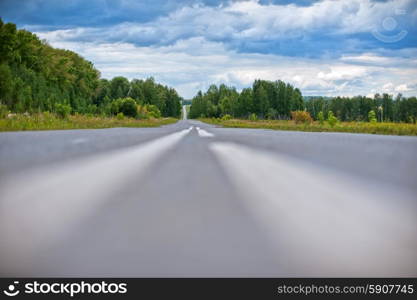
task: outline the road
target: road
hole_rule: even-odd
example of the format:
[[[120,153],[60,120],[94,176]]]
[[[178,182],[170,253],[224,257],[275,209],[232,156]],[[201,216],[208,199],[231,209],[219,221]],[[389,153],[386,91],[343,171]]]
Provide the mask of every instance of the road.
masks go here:
[[[94,130],[12,132],[0,134],[0,276],[138,276],[143,277],[268,276],[417,276],[417,138],[358,134],[328,133],[311,133],[267,130],[219,128],[193,120],[181,120],[175,124],[158,128],[121,128]]]

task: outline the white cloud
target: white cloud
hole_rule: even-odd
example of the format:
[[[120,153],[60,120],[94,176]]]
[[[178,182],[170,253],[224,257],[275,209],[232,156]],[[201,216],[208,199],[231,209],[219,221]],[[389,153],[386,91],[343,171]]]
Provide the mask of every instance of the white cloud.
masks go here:
[[[368,75],[370,69],[362,66],[348,65],[339,65],[337,66],[332,66],[330,67],[330,71],[326,73],[324,72],[319,72],[317,76],[320,79],[331,81],[350,80],[358,78],[362,78],[367,75]]]
[[[400,84],[402,85],[398,85],[395,89],[396,93],[397,92],[403,93],[408,91],[411,89],[406,85],[408,84]]]
[[[380,53],[367,52],[357,55],[342,55],[340,60],[346,63],[359,65],[366,66],[389,67],[408,67],[413,66],[417,69],[417,61],[416,57],[417,53],[417,48],[406,48],[395,52],[377,49]]]
[[[409,84],[395,84],[391,82],[389,82],[383,85],[380,90],[379,92],[391,94],[396,94],[400,93],[404,95],[411,94],[408,92],[413,91],[413,95],[415,95],[416,90],[416,86],[417,87],[415,83],[411,83],[411,80]],[[414,86],[414,88],[410,87],[413,86]]]
[[[304,95],[348,95],[365,94],[379,92],[401,92],[405,94],[416,94],[415,83],[409,78],[417,78],[417,69],[411,58],[407,67],[398,67],[394,64],[389,64],[390,57],[380,57],[390,66],[362,65],[341,59],[313,59],[262,54],[243,54],[229,49],[222,43],[208,41],[202,38],[191,38],[186,40],[181,40],[171,46],[149,47],[141,47],[128,43],[101,43],[61,41],[57,40],[50,42],[54,46],[74,50],[93,62],[105,78],[110,78],[121,75],[130,78],[145,78],[153,75],[156,80],[177,88],[180,94],[187,98],[193,97],[200,88],[204,90],[212,83],[225,83],[239,88],[247,87],[256,79],[276,80],[280,79],[293,84],[301,89]]]
[[[417,82],[412,79],[417,77],[417,48],[396,50],[374,49],[358,54],[359,50],[349,51],[356,46],[355,41],[349,40],[343,46],[346,53],[339,58],[322,58],[289,57],[277,54],[241,53],[233,45],[233,41],[244,43],[256,40],[277,40],[290,37],[297,37],[302,39],[305,34],[322,30],[334,35],[346,33],[368,32],[387,15],[391,14],[395,8],[411,7],[412,0],[373,2],[369,0],[324,0],[305,7],[291,5],[262,5],[256,1],[233,2],[216,7],[211,7],[200,5],[184,7],[154,21],[146,23],[122,23],[114,26],[102,28],[75,28],[36,33],[47,40],[54,46],[74,50],[93,62],[106,78],[122,75],[131,78],[141,78],[153,76],[159,81],[177,88],[181,95],[188,98],[194,96],[198,89],[205,89],[212,83],[224,83],[242,88],[251,84],[255,79],[282,80],[292,83],[308,95],[350,95],[380,92],[400,92],[411,95],[417,93]]]
[[[390,92],[392,91],[394,86],[392,82],[389,82],[385,84],[382,87],[382,91],[385,92]]]

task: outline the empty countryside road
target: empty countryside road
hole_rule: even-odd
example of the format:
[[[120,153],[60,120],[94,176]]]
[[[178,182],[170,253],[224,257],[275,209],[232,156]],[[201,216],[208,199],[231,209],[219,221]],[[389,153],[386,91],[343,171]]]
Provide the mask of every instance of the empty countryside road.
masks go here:
[[[0,133],[0,276],[138,276],[142,277],[235,276],[417,276],[417,137],[406,137],[334,133],[313,133],[248,129],[217,128],[197,121],[181,120],[175,124],[157,128],[122,128],[91,130],[45,131]]]

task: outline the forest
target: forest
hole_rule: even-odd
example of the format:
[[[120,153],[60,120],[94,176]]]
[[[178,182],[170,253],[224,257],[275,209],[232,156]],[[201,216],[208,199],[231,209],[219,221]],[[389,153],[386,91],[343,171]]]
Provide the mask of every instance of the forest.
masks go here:
[[[373,98],[363,96],[347,97],[335,97],[327,99],[320,97],[315,97],[305,102],[306,109],[315,120],[319,119],[319,113],[322,112],[325,118],[328,114],[331,110],[340,121],[371,121],[369,116],[374,116],[377,122],[397,122],[416,123],[417,117],[417,101],[416,97],[404,97],[399,93],[395,98],[391,95],[387,94],[375,94]]]
[[[304,110],[304,104],[302,95],[299,89],[292,86],[281,81],[274,82],[262,80],[256,80],[253,84],[252,88],[243,89],[240,93],[233,87],[228,87],[222,83],[218,88],[216,85],[211,85],[206,93],[199,92],[193,99],[190,109],[190,118],[205,117],[223,117],[227,115],[232,117],[243,118],[257,117],[261,118],[276,119],[289,119],[291,111]]]
[[[305,110],[311,115],[312,119],[317,120],[321,117],[327,119],[330,111],[339,121],[370,121],[374,118],[379,122],[400,122],[415,123],[417,119],[417,97],[406,98],[399,94],[394,98],[388,94],[377,94],[372,98],[363,96],[347,97],[303,97],[299,89],[289,84],[279,80],[274,82],[262,80],[255,80],[251,88],[245,88],[240,93],[233,87],[228,87],[223,84],[218,87],[214,84],[204,93],[200,92],[193,98],[190,113],[190,118],[218,118],[225,117],[251,119],[287,120],[291,118],[291,112]]]
[[[108,116],[122,114],[131,117],[179,117],[181,112],[181,99],[175,89],[156,83],[152,77],[145,80],[134,79],[130,81],[124,77],[115,77],[111,80],[100,78],[100,73],[91,62],[86,60],[76,53],[69,50],[52,48],[46,41],[41,40],[34,34],[25,30],[18,30],[14,23],[4,23],[0,18],[0,111],[8,111],[16,113],[27,113],[50,112],[64,115],[76,113]]]

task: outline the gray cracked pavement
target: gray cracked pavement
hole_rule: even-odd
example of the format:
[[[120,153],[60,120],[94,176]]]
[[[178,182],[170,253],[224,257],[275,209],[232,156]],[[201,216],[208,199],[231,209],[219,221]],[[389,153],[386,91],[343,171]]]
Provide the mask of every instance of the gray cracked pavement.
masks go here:
[[[163,277],[334,276],[417,276],[417,138],[358,134],[293,132],[252,129],[217,128],[197,121],[181,120],[175,124],[158,128],[121,128],[94,130],[11,132],[0,134],[0,276],[115,276]]]

